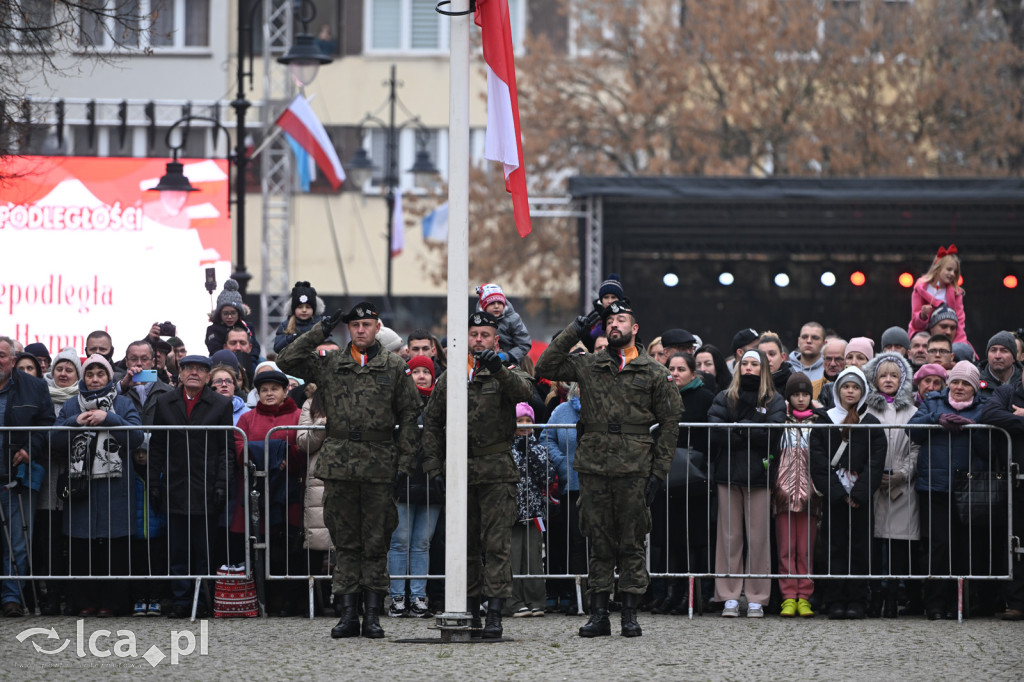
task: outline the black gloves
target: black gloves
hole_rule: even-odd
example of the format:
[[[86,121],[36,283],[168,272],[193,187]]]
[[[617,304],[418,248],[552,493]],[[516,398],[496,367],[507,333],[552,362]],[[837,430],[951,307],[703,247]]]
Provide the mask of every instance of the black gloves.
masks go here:
[[[645,500],[648,507],[652,506],[658,494],[663,489],[663,481],[654,474],[651,474],[647,481],[644,492]]]
[[[943,413],[939,419],[939,424],[946,430],[953,433],[959,433],[965,425],[974,424],[974,421],[956,413]]]
[[[396,474],[394,481],[394,495],[397,499],[400,493],[407,490],[409,482],[409,475],[403,471],[399,470]]]
[[[594,310],[585,316],[578,316],[573,323],[573,326],[577,333],[577,335],[581,337],[588,331],[598,322],[601,320],[601,314],[599,310]]]
[[[483,350],[477,352],[475,355],[476,360],[480,363],[480,365],[488,370],[492,373],[496,373],[503,367],[501,358],[494,350]]]
[[[227,499],[226,494],[224,489],[220,488],[215,488],[214,493],[214,509],[218,511],[225,509]]]
[[[152,485],[149,490],[149,503],[153,512],[159,514],[164,511],[163,500],[163,489],[158,485]]]
[[[446,484],[443,474],[439,474],[430,479],[430,493],[432,498],[431,503],[439,504],[444,500],[446,493]]]
[[[338,310],[330,316],[322,320],[320,324],[325,337],[330,335],[333,330],[339,323],[346,311]]]

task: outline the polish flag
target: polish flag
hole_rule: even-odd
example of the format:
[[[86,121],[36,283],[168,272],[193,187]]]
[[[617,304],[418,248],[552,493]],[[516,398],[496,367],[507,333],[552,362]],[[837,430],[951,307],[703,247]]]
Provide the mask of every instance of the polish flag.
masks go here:
[[[291,136],[297,143],[311,155],[334,189],[337,190],[345,180],[346,176],[334,147],[323,126],[314,113],[304,95],[299,93],[280,116],[275,123]]]
[[[402,205],[402,194],[399,190],[394,197],[394,205],[392,217],[391,234],[390,255],[393,258],[401,254],[404,247],[404,219]]]
[[[531,226],[522,147],[513,48],[508,0],[477,0],[475,18],[476,25],[481,26],[483,53],[487,68],[488,109],[484,154],[485,158],[503,163],[506,189],[512,196],[515,223],[520,237],[530,234]]]

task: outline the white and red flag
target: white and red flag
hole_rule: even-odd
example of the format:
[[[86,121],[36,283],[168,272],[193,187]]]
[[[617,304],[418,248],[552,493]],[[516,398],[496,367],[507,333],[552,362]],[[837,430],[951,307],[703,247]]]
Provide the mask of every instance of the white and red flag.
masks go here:
[[[488,109],[484,153],[485,158],[503,163],[506,189],[512,196],[515,223],[520,236],[524,237],[531,232],[531,225],[522,146],[512,38],[508,0],[476,0],[475,22],[481,28],[483,53],[487,68]]]
[[[324,127],[314,113],[304,95],[299,93],[279,117],[275,123],[291,136],[297,143],[311,155],[334,189],[338,189],[344,181],[346,176],[334,147]]]

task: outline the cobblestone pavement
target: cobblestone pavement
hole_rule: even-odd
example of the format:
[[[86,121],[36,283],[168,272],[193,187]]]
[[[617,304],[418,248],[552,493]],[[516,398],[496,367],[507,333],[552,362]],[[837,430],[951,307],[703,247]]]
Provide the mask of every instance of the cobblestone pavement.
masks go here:
[[[820,617],[804,622],[771,617],[760,620],[726,619],[713,615],[693,618],[640,614],[645,636],[634,640],[618,637],[617,614],[613,614],[613,637],[584,640],[575,635],[584,618],[550,614],[543,618],[505,619],[505,635],[515,641],[471,644],[413,644],[394,641],[405,638],[441,639],[428,620],[384,619],[385,640],[332,640],[329,635],[334,618],[284,618],[206,621],[206,654],[201,653],[203,627],[200,621],[125,618],[81,621],[81,653],[77,619],[36,617],[0,620],[0,678],[21,680],[52,679],[61,673],[75,680],[147,675],[194,679],[357,679],[448,679],[599,680],[622,679],[780,680],[792,679],[909,680],[964,679],[1013,680],[1024,678],[1024,623],[1009,623],[987,618],[958,622],[929,622],[921,618],[832,622]],[[134,633],[136,657],[114,656],[119,641],[126,652],[129,636],[121,630]],[[90,636],[101,653],[108,650],[113,654],[101,658],[90,653]],[[196,639],[195,650],[187,654],[190,634]],[[158,663],[154,666],[143,657],[148,651]],[[61,648],[59,653],[50,655],[36,651]],[[180,653],[172,664],[174,642]],[[28,628],[44,629],[24,636]]]

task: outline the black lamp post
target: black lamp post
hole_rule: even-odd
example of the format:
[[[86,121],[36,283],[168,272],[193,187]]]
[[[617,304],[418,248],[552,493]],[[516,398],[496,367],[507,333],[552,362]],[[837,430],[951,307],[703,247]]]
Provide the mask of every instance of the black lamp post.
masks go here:
[[[240,293],[244,296],[252,276],[247,270],[245,262],[245,210],[248,160],[246,153],[246,114],[251,105],[245,95],[245,78],[249,78],[249,87],[252,89],[254,52],[253,43],[253,29],[255,12],[261,5],[262,0],[253,0],[246,17],[244,1],[238,0],[237,28],[238,52],[236,73],[237,95],[231,103],[236,119],[235,153],[229,157],[235,163],[235,237],[236,259],[235,272],[230,276],[238,282]],[[321,65],[332,63],[333,59],[319,50],[312,35],[307,32],[308,26],[316,17],[316,8],[312,0],[301,0],[303,30],[284,56],[278,57],[277,62],[288,66],[290,73],[300,88],[313,81]],[[186,116],[173,123],[167,134],[168,145],[173,151],[173,161],[167,164],[167,173],[153,189],[161,191],[161,200],[171,213],[175,214],[183,207],[189,191],[194,191],[177,160],[178,151],[182,145],[171,147],[170,132],[181,124],[194,120],[210,121],[224,130],[217,120],[205,117]],[[177,210],[171,210],[176,204]]]
[[[386,123],[372,114],[366,114],[359,124],[361,138],[365,124],[372,123],[383,129],[387,134],[386,155],[386,169],[384,184],[387,212],[387,245],[388,253],[386,275],[386,303],[390,310],[392,295],[392,263],[391,246],[393,242],[393,225],[396,197],[395,191],[399,184],[399,177],[397,168],[398,136],[405,127],[414,126],[417,130],[417,151],[414,164],[409,170],[413,173],[415,186],[430,190],[439,173],[425,147],[428,131],[418,116],[413,116],[403,107],[412,118],[396,125],[396,106],[399,102],[396,92],[398,82],[396,78],[396,67],[393,63],[387,83],[389,87],[389,119]],[[346,167],[356,187],[362,187],[376,169],[365,149],[359,147]]]

